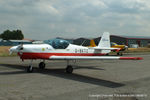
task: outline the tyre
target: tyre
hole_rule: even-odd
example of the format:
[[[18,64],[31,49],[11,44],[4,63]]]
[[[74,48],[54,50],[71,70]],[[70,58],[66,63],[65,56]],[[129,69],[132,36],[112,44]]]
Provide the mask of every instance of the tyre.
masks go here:
[[[73,72],[73,69],[71,65],[68,65],[66,69],[66,71],[69,75],[70,74]]]

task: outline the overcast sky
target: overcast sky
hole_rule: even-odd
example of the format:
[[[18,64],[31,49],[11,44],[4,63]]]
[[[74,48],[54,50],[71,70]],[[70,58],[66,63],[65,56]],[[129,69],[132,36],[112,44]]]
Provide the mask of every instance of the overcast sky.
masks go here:
[[[150,0],[0,0],[0,33],[7,29],[13,30],[18,29],[22,30],[25,36],[25,38],[40,39],[44,40],[56,37],[74,38],[83,37],[87,37],[87,38],[100,36],[102,33],[106,31],[116,35],[120,35],[141,36],[150,36]]]

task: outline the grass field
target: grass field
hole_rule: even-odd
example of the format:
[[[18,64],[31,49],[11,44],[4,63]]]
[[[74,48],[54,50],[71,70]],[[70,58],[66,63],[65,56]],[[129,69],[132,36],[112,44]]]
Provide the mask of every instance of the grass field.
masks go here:
[[[9,55],[9,48],[10,50],[11,46],[0,46],[0,56],[3,57],[12,56],[16,56],[16,54]]]
[[[16,54],[9,55],[9,48],[11,48],[11,46],[0,46],[0,57],[14,56],[18,55]],[[143,47],[145,48],[127,48],[129,49],[124,52],[128,53],[135,53],[146,52],[150,52],[150,48],[149,48]]]
[[[142,48],[128,48],[128,50],[124,51],[128,53],[129,52],[130,53],[134,52],[132,53],[139,52],[150,52],[150,48],[144,47],[140,47]]]

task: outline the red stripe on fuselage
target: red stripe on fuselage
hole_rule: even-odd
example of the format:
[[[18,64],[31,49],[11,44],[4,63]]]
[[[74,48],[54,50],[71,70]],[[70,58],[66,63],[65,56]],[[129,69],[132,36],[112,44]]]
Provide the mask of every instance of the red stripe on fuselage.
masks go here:
[[[18,52],[18,54],[21,58],[22,59],[49,59],[51,55],[52,56],[102,56],[107,54],[103,53],[23,53],[19,54]]]

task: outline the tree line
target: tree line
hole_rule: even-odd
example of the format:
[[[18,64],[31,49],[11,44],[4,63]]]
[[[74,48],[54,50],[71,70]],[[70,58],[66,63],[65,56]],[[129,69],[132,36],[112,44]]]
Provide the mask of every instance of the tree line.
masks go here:
[[[21,40],[25,37],[24,36],[21,30],[15,30],[9,31],[11,30],[8,30],[4,31],[4,32],[0,34],[0,38],[2,38],[4,40]]]

